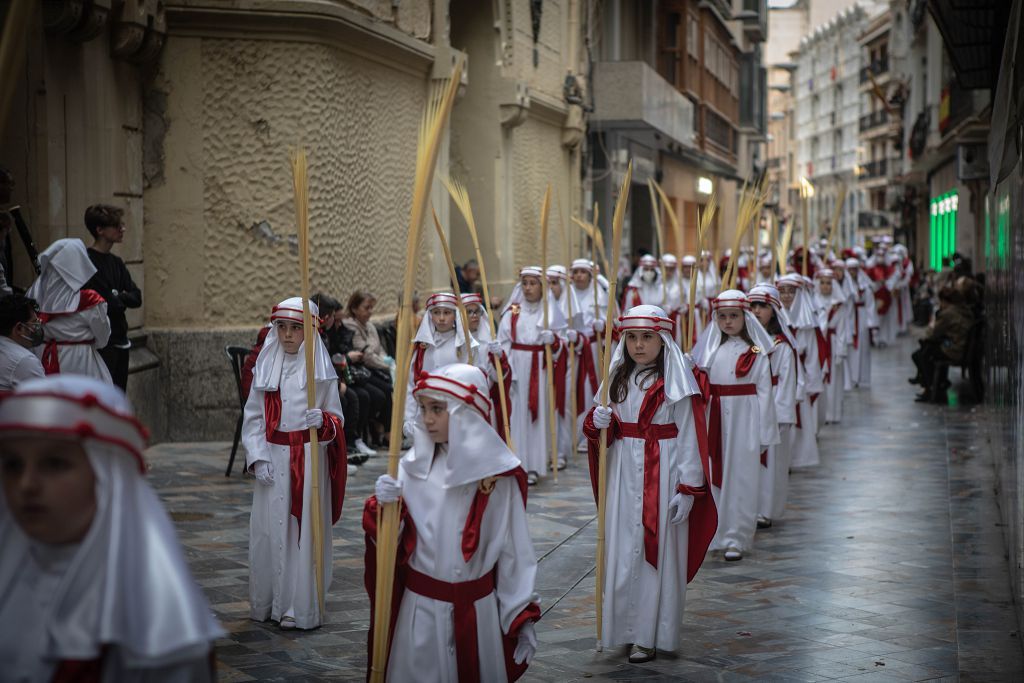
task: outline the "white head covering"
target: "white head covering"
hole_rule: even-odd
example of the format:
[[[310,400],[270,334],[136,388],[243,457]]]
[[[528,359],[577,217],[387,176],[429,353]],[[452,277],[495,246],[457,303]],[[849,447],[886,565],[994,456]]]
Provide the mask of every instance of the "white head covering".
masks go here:
[[[171,522],[157,495],[144,479],[142,453],[146,443],[146,430],[133,416],[129,401],[117,387],[86,376],[56,375],[23,383],[0,404],[0,439],[17,433],[67,439],[83,447],[96,477],[96,512],[86,536],[78,545],[52,599],[41,650],[48,660],[90,660],[99,657],[104,646],[115,646],[126,664],[152,666],[203,657],[212,648],[212,642],[223,634],[188,569]],[[31,551],[50,548],[28,537],[14,521],[0,493],[0,602],[7,600],[20,572],[27,571]]]
[[[670,253],[662,254],[661,263],[664,267],[669,268],[676,267],[678,264],[678,260],[676,256]]]
[[[708,368],[715,353],[721,344],[723,334],[714,317],[717,310],[725,308],[738,308],[743,311],[746,330],[754,345],[766,353],[773,347],[774,340],[768,333],[749,309],[749,301],[744,293],[738,290],[726,290],[720,294],[712,302],[712,321],[701,333],[691,353],[695,363],[704,370]]]
[[[793,348],[797,348],[796,342],[789,328],[790,324],[789,317],[781,302],[778,290],[775,286],[768,284],[763,284],[753,287],[747,295],[750,302],[759,302],[769,304],[772,308],[779,321],[782,334]]]
[[[681,265],[686,266],[697,266],[697,260],[695,256],[691,255],[684,255],[681,260]]]
[[[97,271],[89,259],[85,245],[80,239],[74,238],[58,239],[39,255],[40,274],[25,294],[36,301],[41,312],[50,313],[64,313],[78,310],[81,289]]]
[[[500,474],[521,466],[520,460],[513,454],[491,425],[491,403],[487,395],[488,381],[481,369],[465,364],[453,363],[424,374],[413,389],[413,396],[425,396],[446,402],[449,416],[446,466],[443,487],[451,488]],[[418,411],[413,436],[413,448],[403,457],[401,464],[406,473],[419,479],[426,479],[430,471],[435,445],[423,424],[422,411]]]
[[[694,376],[692,362],[686,358],[672,336],[673,324],[671,320],[662,308],[651,305],[641,305],[632,308],[618,319],[618,328],[623,335],[630,330],[651,331],[657,332],[663,343],[665,393],[666,403],[674,403],[688,396],[699,393],[699,387]],[[609,378],[613,377],[616,370],[622,362],[627,349],[624,338],[615,348],[609,370]],[[599,401],[602,391],[600,387],[594,400]]]
[[[455,311],[455,322],[454,333],[456,349],[465,345],[466,338],[463,329],[462,317],[458,313],[457,297],[451,292],[437,292],[428,297],[425,306],[425,312],[413,341],[435,347],[438,341],[436,337],[437,333],[430,312],[437,307]],[[476,349],[478,345],[477,341],[470,335],[471,348]]]
[[[813,283],[814,289],[814,293],[818,300],[821,307],[825,309],[829,309],[836,304],[841,304],[845,302],[847,298],[847,294],[844,290],[843,285],[836,281],[835,272],[830,268],[823,268],[816,271]],[[831,297],[825,298],[820,289],[820,279],[828,277],[832,281]]]
[[[803,277],[795,273],[791,273],[776,279],[776,286],[788,285],[796,289],[794,300],[787,312],[790,325],[798,329],[810,329],[818,326],[813,307],[807,299],[808,293],[805,289]]]
[[[527,266],[520,269],[519,279],[502,310],[502,316],[515,304],[522,305],[527,304],[523,295],[521,281],[524,276],[531,276],[539,279],[543,277],[542,269],[537,266]],[[560,307],[549,288],[545,287],[548,294],[549,329],[558,330],[567,328],[567,320]],[[543,329],[543,316],[538,319],[537,328]]]
[[[303,323],[303,301],[301,297],[292,297],[281,302],[272,309],[271,326],[255,364],[252,388],[266,392],[277,391],[286,354],[278,339],[276,321],[286,320]],[[313,335],[314,343],[314,374],[315,382],[324,382],[337,379],[337,374],[331,361],[329,353],[319,334],[316,330]],[[309,304],[311,316],[315,322],[320,314],[317,305],[311,301]],[[306,387],[306,370],[303,362],[300,371],[300,382],[302,387]],[[296,353],[301,360],[305,353],[303,341]]]
[[[475,293],[461,293],[460,297],[464,306],[468,310],[475,306],[481,310],[480,321],[476,332],[472,335],[479,344],[484,344],[491,341],[490,324],[489,317],[481,294]]]
[[[572,314],[570,323],[573,329],[584,329],[584,304],[581,303],[579,294],[575,286],[568,286],[568,275],[565,267],[560,265],[550,265],[547,270],[547,278],[558,278],[561,282],[561,296],[555,297],[552,291],[551,296],[556,300],[564,318],[568,321],[570,320],[569,311],[571,301]]]
[[[654,256],[647,254],[640,258],[639,266],[633,273],[627,286],[639,289],[646,287],[656,287],[661,288],[661,273],[658,261]],[[654,272],[655,276],[650,282],[645,281],[642,276],[645,270],[650,270]]]

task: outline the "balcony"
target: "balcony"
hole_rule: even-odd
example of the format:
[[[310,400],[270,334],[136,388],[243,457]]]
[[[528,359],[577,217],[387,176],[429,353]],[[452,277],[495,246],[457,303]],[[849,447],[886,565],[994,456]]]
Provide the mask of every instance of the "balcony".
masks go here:
[[[888,73],[889,69],[889,59],[886,57],[881,59],[872,61],[869,65],[862,67],[860,71],[860,83],[863,84],[869,82],[869,73],[877,78],[883,74]]]
[[[689,147],[694,145],[694,105],[653,69],[641,60],[620,62],[599,62],[594,65],[594,87],[595,110],[590,117],[591,122],[603,124],[604,128],[627,128],[654,131],[679,144]]]
[[[890,119],[888,112],[883,109],[860,117],[859,126],[859,132],[864,132],[871,129],[888,123]]]
[[[743,21],[743,31],[751,42],[760,43],[768,39],[767,0],[742,0],[742,9],[734,14],[732,18]]]
[[[861,180],[867,180],[886,177],[887,171],[887,159],[883,159],[865,163],[862,168]]]
[[[730,121],[705,105],[703,109],[705,126],[705,141],[711,146],[713,150],[734,161],[737,151],[737,144],[735,127]]]

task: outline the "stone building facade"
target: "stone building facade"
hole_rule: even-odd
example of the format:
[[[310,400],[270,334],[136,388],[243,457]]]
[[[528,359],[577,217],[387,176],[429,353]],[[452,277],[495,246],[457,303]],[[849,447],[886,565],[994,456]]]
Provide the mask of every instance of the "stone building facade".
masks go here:
[[[573,94],[586,88],[580,67],[582,8],[575,0],[477,2],[471,1],[174,0],[123,4],[143,11],[137,18],[101,12],[104,3],[81,3],[88,16],[54,17],[49,3],[30,18],[31,49],[2,136],[0,163],[15,172],[15,202],[22,205],[41,248],[60,236],[88,237],[81,219],[86,205],[109,202],[127,209],[128,237],[119,249],[144,293],[144,307],[130,316],[134,344],[129,391],[158,439],[229,439],[239,406],[223,346],[250,343],[274,303],[299,290],[289,152],[302,145],[309,155],[312,287],[344,300],[357,287],[376,292],[380,315],[394,315],[400,286],[420,113],[432,83],[447,76],[460,52],[469,60],[439,161],[438,177],[449,174],[467,183],[489,273],[499,296],[507,291],[519,266],[540,261],[538,215],[544,188],[551,182],[559,202],[553,206],[552,230],[580,208],[579,162],[585,117]],[[417,267],[417,289],[425,292],[447,286],[447,274],[436,238],[428,231]],[[456,260],[472,257],[469,236],[438,181],[431,197],[449,231]],[[18,257],[14,282],[26,287],[32,279],[27,262]],[[563,240],[551,238],[551,261],[564,259]],[[135,34],[138,49],[117,48]]]

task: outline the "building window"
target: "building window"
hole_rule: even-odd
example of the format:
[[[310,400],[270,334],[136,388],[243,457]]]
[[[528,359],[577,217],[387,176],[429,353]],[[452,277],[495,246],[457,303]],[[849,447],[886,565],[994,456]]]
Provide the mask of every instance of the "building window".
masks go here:
[[[697,20],[693,15],[689,15],[687,25],[687,51],[690,56],[695,59],[699,59],[698,46],[699,44],[698,39],[699,33]]]
[[[956,227],[958,208],[958,193],[954,190],[932,199],[930,203],[930,267],[938,272],[942,270],[944,260],[948,259],[956,249]]]

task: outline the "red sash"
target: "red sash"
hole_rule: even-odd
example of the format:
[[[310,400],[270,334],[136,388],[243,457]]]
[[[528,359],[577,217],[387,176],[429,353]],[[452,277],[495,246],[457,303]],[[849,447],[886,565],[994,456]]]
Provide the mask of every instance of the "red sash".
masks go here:
[[[46,341],[41,359],[45,375],[60,374],[58,346],[91,345],[95,343],[95,339],[76,341],[50,340]],[[52,320],[89,309],[101,303],[106,303],[100,294],[94,290],[88,289],[82,289],[79,293],[79,303],[74,311],[52,313],[40,312],[37,317],[44,324]]]
[[[426,344],[421,342],[414,345],[413,366],[412,365],[413,380],[414,384],[419,382],[423,373],[423,369],[425,357]]]
[[[714,486],[721,488],[723,471],[722,413],[721,398],[725,396],[741,396],[756,395],[757,391],[756,385],[751,383],[730,385],[711,384],[705,372],[699,372],[697,377],[702,389],[709,397],[708,431],[709,453],[712,474],[711,481]]]
[[[519,307],[512,307],[511,312],[511,346],[512,350],[526,351],[532,353],[528,393],[528,406],[532,422],[537,420],[539,409],[539,398],[540,360],[545,350],[544,344],[523,344],[517,342],[517,325],[520,311]],[[552,346],[553,352],[557,347],[557,341]]]
[[[291,498],[290,513],[297,521],[301,533],[304,475],[304,444],[309,442],[309,429],[287,432],[278,431],[281,415],[281,401],[279,391],[264,393],[264,403],[267,441],[276,445],[284,445],[289,447],[290,493]],[[327,443],[328,473],[331,489],[332,525],[340,519],[347,478],[347,448],[343,434],[341,421],[336,415],[323,411],[324,423],[318,431],[318,439],[323,443]]]
[[[596,370],[596,365],[592,348],[593,341],[588,336],[581,336],[581,352],[577,369],[576,386],[577,410],[586,405],[586,388],[588,381],[591,388],[591,397],[597,393],[598,385]]]
[[[512,372],[507,357],[503,351],[499,362],[493,355],[489,357],[491,365],[495,367],[497,362],[501,363],[502,375],[504,382],[504,389],[506,412],[511,426],[512,405],[511,400]],[[490,385],[489,395],[492,403],[495,428],[502,440],[508,442],[508,438],[505,432],[505,427],[500,406],[500,391],[496,381]]]
[[[819,367],[824,370],[824,382],[829,384],[831,377],[831,370],[832,366],[831,357],[831,346],[830,341],[824,334],[819,327],[814,327],[815,331],[819,358]]]

